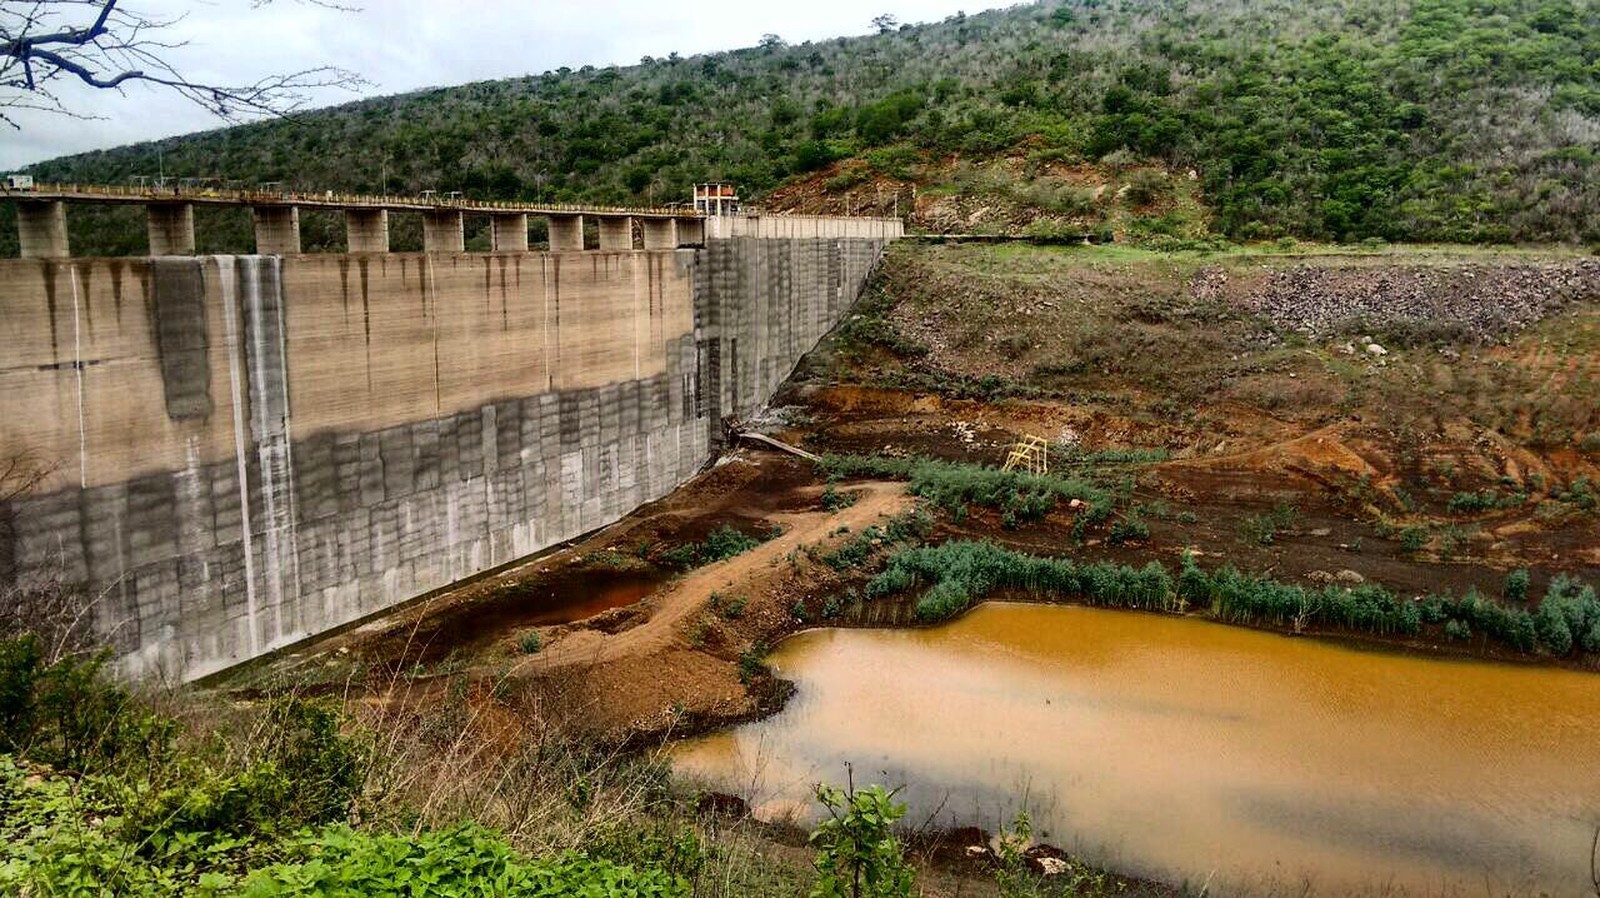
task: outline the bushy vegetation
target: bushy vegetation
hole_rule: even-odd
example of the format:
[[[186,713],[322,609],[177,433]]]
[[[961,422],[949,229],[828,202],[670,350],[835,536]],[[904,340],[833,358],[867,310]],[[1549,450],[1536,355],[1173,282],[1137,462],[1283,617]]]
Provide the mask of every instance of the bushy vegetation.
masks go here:
[[[1088,505],[1083,517],[1096,524],[1110,515],[1114,498],[1096,485],[1081,479],[1004,470],[982,465],[941,461],[920,457],[899,458],[873,455],[828,455],[818,465],[829,478],[868,477],[909,481],[908,491],[961,518],[973,504],[999,511],[1006,526],[1042,519],[1061,502],[1077,498]]]
[[[1534,629],[1541,647],[1556,655],[1569,655],[1575,648],[1587,653],[1600,653],[1600,601],[1593,586],[1584,584],[1566,575],[1558,575],[1551,583],[1534,616]]]
[[[1370,633],[1407,635],[1420,632],[1421,614],[1416,604],[1398,597],[1379,586],[1368,583],[1349,589],[1333,585],[1312,589],[1267,578],[1247,575],[1230,566],[1225,566],[1213,574],[1191,580],[1194,592],[1186,597],[1196,606],[1210,607],[1219,619],[1234,623],[1291,627],[1297,630],[1316,627],[1334,627]]]
[[[1138,568],[1106,562],[1085,563],[1059,557],[1044,557],[1007,549],[988,541],[953,541],[899,551],[864,590],[871,600],[923,589],[915,609],[920,620],[939,621],[957,615],[996,591],[1022,593],[1049,600],[1077,600],[1096,606],[1167,612],[1204,609],[1221,622],[1295,630],[1331,629],[1380,635],[1407,636],[1421,633],[1425,625],[1440,625],[1450,639],[1463,639],[1473,632],[1517,652],[1568,656],[1576,650],[1600,655],[1600,603],[1594,588],[1564,574],[1553,579],[1536,612],[1495,602],[1471,590],[1461,597],[1431,596],[1416,600],[1400,597],[1378,585],[1308,587],[1242,572],[1229,564],[1207,573],[1187,554],[1175,576],[1157,561]]]
[[[1275,542],[1279,531],[1291,527],[1298,515],[1297,509],[1281,503],[1270,512],[1247,515],[1241,522],[1241,533],[1247,541],[1260,546],[1270,546]]]
[[[934,546],[904,550],[891,558],[886,569],[871,580],[865,590],[868,598],[879,598],[927,586],[917,605],[917,616],[924,621],[944,620],[960,613],[995,590],[1023,592],[1042,597],[1079,598],[1093,605],[1151,610],[1170,611],[1178,606],[1171,576],[1158,562],[1137,568],[1105,562],[1081,564],[1065,558],[1042,557],[1005,549],[989,541],[953,541]]]
[[[1531,580],[1531,576],[1527,568],[1520,568],[1510,572],[1505,579],[1503,590],[1503,596],[1507,601],[1520,602],[1527,600]]]
[[[686,543],[667,551],[664,557],[668,563],[685,570],[717,562],[753,549],[773,534],[765,534],[760,538],[745,533],[729,525],[724,524],[709,533],[703,541]]]
[[[830,513],[835,513],[856,503],[859,499],[859,493],[837,490],[834,485],[830,483],[825,488],[820,498],[820,503],[823,509]]]
[[[892,517],[884,526],[871,525],[851,537],[836,549],[821,556],[823,563],[837,571],[843,571],[858,568],[881,549],[923,539],[932,531],[933,521],[930,515],[918,508]]]
[[[920,160],[1025,157],[1030,168],[1090,161],[1115,169],[1152,159],[1179,173],[1195,169],[1219,232],[1235,237],[1481,241],[1600,240],[1594,131],[1600,112],[1600,8],[1571,0],[1318,0],[1306,4],[1235,0],[1153,4],[1136,0],[1068,0],[1032,4],[848,39],[762,46],[689,58],[666,52],[630,67],[593,67],[374,99],[297,117],[62,159],[33,167],[43,178],[114,182],[157,171],[362,191],[460,190],[473,197],[609,202],[681,201],[694,181],[729,179],[754,194],[842,159],[857,160],[830,177],[837,190],[876,176],[911,176]],[[127,227],[73,234],[82,252],[116,251],[142,241],[136,209],[104,213]],[[249,246],[247,215],[204,229],[201,239],[237,251]],[[1087,198],[1067,188],[1029,199],[1050,214],[1074,216]],[[1148,175],[1130,178],[1124,203],[1160,204],[1168,185]],[[338,224],[313,215],[302,225],[308,249],[340,245]],[[397,227],[397,246],[419,236]],[[1162,216],[1154,215],[1148,230],[1161,237]]]

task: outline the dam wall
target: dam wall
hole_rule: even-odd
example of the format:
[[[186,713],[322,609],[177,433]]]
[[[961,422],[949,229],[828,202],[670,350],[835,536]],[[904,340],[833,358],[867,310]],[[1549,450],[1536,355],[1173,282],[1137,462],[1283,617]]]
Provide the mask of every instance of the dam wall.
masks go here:
[[[19,459],[50,472],[39,486],[0,505],[0,601],[54,579],[83,587],[97,627],[130,674],[190,679],[218,671],[520,559],[613,522],[686,481],[708,461],[726,416],[750,414],[853,303],[886,240],[851,237],[708,238],[701,248],[621,251],[30,259],[0,260],[0,462]]]

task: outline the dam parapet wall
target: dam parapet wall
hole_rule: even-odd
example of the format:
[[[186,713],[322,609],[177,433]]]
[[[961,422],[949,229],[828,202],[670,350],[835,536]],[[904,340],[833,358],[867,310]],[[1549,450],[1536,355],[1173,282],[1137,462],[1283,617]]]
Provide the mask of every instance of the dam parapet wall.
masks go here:
[[[700,248],[570,252],[431,253],[2,260],[0,271],[0,459],[24,459],[51,472],[37,488],[0,506],[0,596],[54,579],[83,587],[97,626],[130,674],[189,679],[214,673],[536,553],[608,524],[674,489],[704,466],[721,434],[721,419],[757,409],[854,302],[889,237],[708,237]]]

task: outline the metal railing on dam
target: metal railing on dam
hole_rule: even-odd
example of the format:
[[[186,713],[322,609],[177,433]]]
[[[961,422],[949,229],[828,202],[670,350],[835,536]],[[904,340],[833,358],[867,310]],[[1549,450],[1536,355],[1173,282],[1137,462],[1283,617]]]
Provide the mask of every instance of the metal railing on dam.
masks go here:
[[[470,199],[452,196],[409,196],[213,187],[204,185],[136,186],[37,183],[27,188],[0,187],[0,200],[16,203],[20,255],[25,258],[71,258],[66,212],[69,204],[136,204],[146,207],[149,256],[194,255],[195,247],[194,206],[248,207],[254,214],[255,253],[267,255],[301,254],[300,213],[302,209],[342,212],[345,220],[348,253],[390,252],[390,213],[413,213],[422,215],[424,252],[462,252],[465,248],[464,215],[488,216],[492,251],[529,251],[529,216],[546,218],[550,251],[662,249],[701,245],[708,236],[897,238],[904,230],[898,219],[771,215],[707,216],[689,207],[625,207]],[[591,247],[584,222],[595,219],[597,239]]]
[[[55,201],[90,203],[129,203],[142,204],[176,202],[200,204],[250,206],[292,206],[339,210],[360,209],[406,211],[458,210],[468,212],[552,215],[626,216],[636,218],[692,219],[705,217],[694,209],[675,207],[634,207],[470,199],[461,197],[354,194],[331,191],[301,191],[183,186],[110,185],[37,183],[30,189],[13,189],[0,186],[0,199],[24,202]]]

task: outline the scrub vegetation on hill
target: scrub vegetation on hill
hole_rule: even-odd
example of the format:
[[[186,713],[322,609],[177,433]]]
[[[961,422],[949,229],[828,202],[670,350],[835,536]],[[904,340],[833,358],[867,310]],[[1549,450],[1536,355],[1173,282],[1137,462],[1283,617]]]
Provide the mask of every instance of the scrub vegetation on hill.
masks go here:
[[[792,45],[770,36],[759,47],[687,58],[669,52],[628,67],[584,68],[372,99],[297,117],[55,160],[32,167],[40,178],[116,182],[163,168],[166,173],[361,191],[462,190],[467,196],[618,203],[682,201],[693,182],[721,178],[757,195],[815,171],[835,193],[866,183],[854,206],[889,212],[920,177],[931,191],[1002,195],[1068,221],[1103,219],[1109,195],[1074,183],[1081,166],[1106,168],[1120,204],[1146,212],[1119,226],[1154,236],[1200,224],[1231,238],[1277,237],[1451,241],[1600,241],[1600,187],[1594,146],[1600,141],[1600,6],[1586,0],[1163,0],[1068,0],[882,29],[881,34]],[[247,216],[216,218],[203,240],[248,248]],[[340,244],[333,216],[310,216],[303,225],[308,249]],[[86,222],[74,234],[85,251],[120,249]],[[1190,170],[1211,217],[1175,201],[1194,200]],[[136,225],[133,211],[97,217]]]

